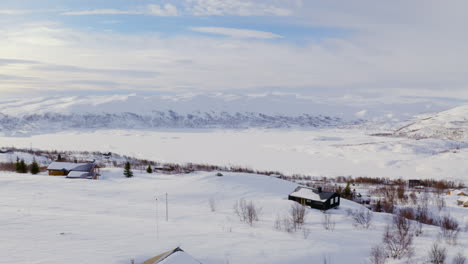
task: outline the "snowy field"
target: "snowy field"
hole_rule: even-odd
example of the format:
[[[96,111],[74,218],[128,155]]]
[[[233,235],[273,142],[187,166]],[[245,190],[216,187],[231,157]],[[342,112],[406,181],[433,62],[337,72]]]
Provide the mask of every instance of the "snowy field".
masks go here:
[[[360,205],[344,200],[340,208],[331,210],[332,218],[336,223],[335,231],[326,231],[322,226],[323,213],[317,210],[310,210],[304,227],[310,232],[306,237],[302,231],[291,234],[273,229],[275,218],[286,213],[293,202],[286,200],[288,194],[295,188],[296,184],[265,176],[227,173],[221,178],[212,173],[197,173],[182,175],[152,175],[136,173],[135,178],[125,179],[119,169],[106,169],[101,180],[70,180],[62,177],[42,175],[22,175],[7,173],[0,173],[0,235],[0,263],[30,264],[75,263],[104,263],[129,264],[132,258],[139,263],[148,258],[179,246],[204,264],[247,263],[265,264],[286,263],[303,264],[322,263],[325,257],[333,263],[365,263],[371,247],[380,243],[384,227],[390,220],[391,215],[375,212],[372,226],[369,230],[353,227],[351,218],[346,215],[346,209],[361,209]],[[415,238],[414,242],[416,255],[412,259],[412,263],[424,263],[428,250],[434,241],[439,241],[440,245],[448,247],[449,260],[460,251],[467,255],[468,239],[466,232],[460,234],[457,246],[448,246],[436,236],[440,230],[435,227],[425,226],[422,236]],[[253,227],[241,222],[232,210],[234,202],[241,198],[252,200],[262,207],[261,219]],[[466,218],[466,209],[452,205],[454,197],[448,197],[446,211],[459,219]],[[165,192],[169,193],[169,222],[165,221]],[[209,199],[216,200],[216,211],[212,212],[209,206]],[[388,263],[406,263],[406,259],[389,261]]]
[[[20,137],[0,137],[0,146],[30,147],[49,150],[71,150],[111,152],[164,162],[175,162],[179,163],[190,162],[220,165],[236,165],[263,170],[277,170],[289,174],[298,173],[316,176],[359,176],[401,178],[430,178],[454,180],[468,182],[468,168],[465,164],[468,157],[467,142],[433,139],[425,139],[421,140],[370,136],[373,131],[361,129],[318,129],[316,130],[188,130],[156,131],[134,130],[101,130],[94,132],[67,132]]]

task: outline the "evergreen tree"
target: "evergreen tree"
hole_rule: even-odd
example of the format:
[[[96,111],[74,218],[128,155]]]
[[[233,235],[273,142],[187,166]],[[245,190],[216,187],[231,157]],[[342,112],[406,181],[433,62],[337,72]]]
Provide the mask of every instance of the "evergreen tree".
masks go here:
[[[15,166],[17,174],[18,172],[19,174],[21,169],[20,165],[21,167],[20,163],[20,160],[18,156],[17,155]]]
[[[350,187],[350,183],[347,183],[347,184],[344,190],[343,189],[342,197],[346,199],[351,199],[352,197],[352,192]]]
[[[57,161],[62,161],[62,157],[61,154],[58,154]]]
[[[24,160],[25,159],[21,159],[19,163],[19,171],[17,172],[22,173],[27,173],[28,171],[27,165],[26,164]]]
[[[30,170],[31,174],[37,174],[41,171],[40,170],[39,166],[36,160],[34,159],[32,164],[31,165]]]
[[[124,176],[128,178],[133,177],[133,173],[131,169],[131,165],[130,162],[127,161],[125,164],[124,171]]]
[[[153,170],[151,166],[152,165],[148,165],[147,170],[146,168],[147,173],[151,174],[152,172],[153,174]]]
[[[380,200],[378,200],[375,206],[375,207],[374,211],[377,212],[382,212],[382,205]]]

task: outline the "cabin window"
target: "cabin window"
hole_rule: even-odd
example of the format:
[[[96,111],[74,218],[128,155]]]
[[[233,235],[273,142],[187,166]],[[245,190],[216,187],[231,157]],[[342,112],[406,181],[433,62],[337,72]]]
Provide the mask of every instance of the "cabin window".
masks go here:
[[[333,205],[334,203],[334,199],[331,199],[330,201],[330,205]]]
[[[308,203],[312,202],[310,201],[312,200],[307,200]]]

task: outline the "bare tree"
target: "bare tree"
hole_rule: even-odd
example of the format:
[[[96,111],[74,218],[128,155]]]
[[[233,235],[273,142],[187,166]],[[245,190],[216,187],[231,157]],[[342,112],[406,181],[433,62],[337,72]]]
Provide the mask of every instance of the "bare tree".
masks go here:
[[[217,208],[217,203],[215,199],[216,198],[211,197],[213,198],[210,198],[208,202],[209,204],[210,210],[213,212],[215,212]]]
[[[466,264],[466,258],[462,253],[458,253],[454,258],[452,262],[452,264]]]
[[[369,210],[364,209],[362,210],[355,210],[351,212],[351,216],[354,221],[354,225],[357,226],[363,227],[363,228],[367,229],[371,226],[373,217],[372,212]]]
[[[383,238],[383,241],[390,257],[395,258],[400,258],[404,256],[410,256],[413,252],[412,244],[413,240],[413,235],[411,231],[411,221],[399,215],[395,215],[393,219],[392,224],[386,227]]]
[[[458,221],[454,218],[448,215],[446,215],[441,217],[439,225],[440,225],[442,237],[443,236],[449,244],[456,244],[457,238],[460,231],[460,229]]]
[[[440,247],[439,246],[437,243],[434,243],[429,252],[428,261],[433,264],[444,264],[447,256],[446,248]]]
[[[325,230],[328,230],[333,231],[335,228],[335,224],[336,224],[334,220],[332,220],[332,215],[326,212],[324,212],[322,222],[322,224]]]
[[[298,203],[294,203],[290,208],[290,218],[291,218],[294,230],[300,229],[303,225],[304,224],[307,213],[306,207]]]
[[[251,201],[246,201],[245,199],[241,199],[235,203],[233,208],[236,215],[238,215],[241,221],[247,223],[251,226],[253,226],[254,222],[259,221],[259,218],[261,214],[262,208],[256,205]]]
[[[386,253],[384,249],[383,249],[381,245],[377,245],[372,248],[370,254],[370,260],[371,264],[385,264],[387,259]]]

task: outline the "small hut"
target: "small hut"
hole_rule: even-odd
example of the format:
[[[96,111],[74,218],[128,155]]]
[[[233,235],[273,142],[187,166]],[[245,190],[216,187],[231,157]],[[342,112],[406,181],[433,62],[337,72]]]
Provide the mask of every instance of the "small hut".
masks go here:
[[[322,188],[320,187],[316,189],[300,186],[299,186],[290,194],[287,199],[295,201],[305,206],[309,206],[316,209],[323,210],[327,210],[336,207],[340,206],[340,194],[333,192],[322,191]]]

